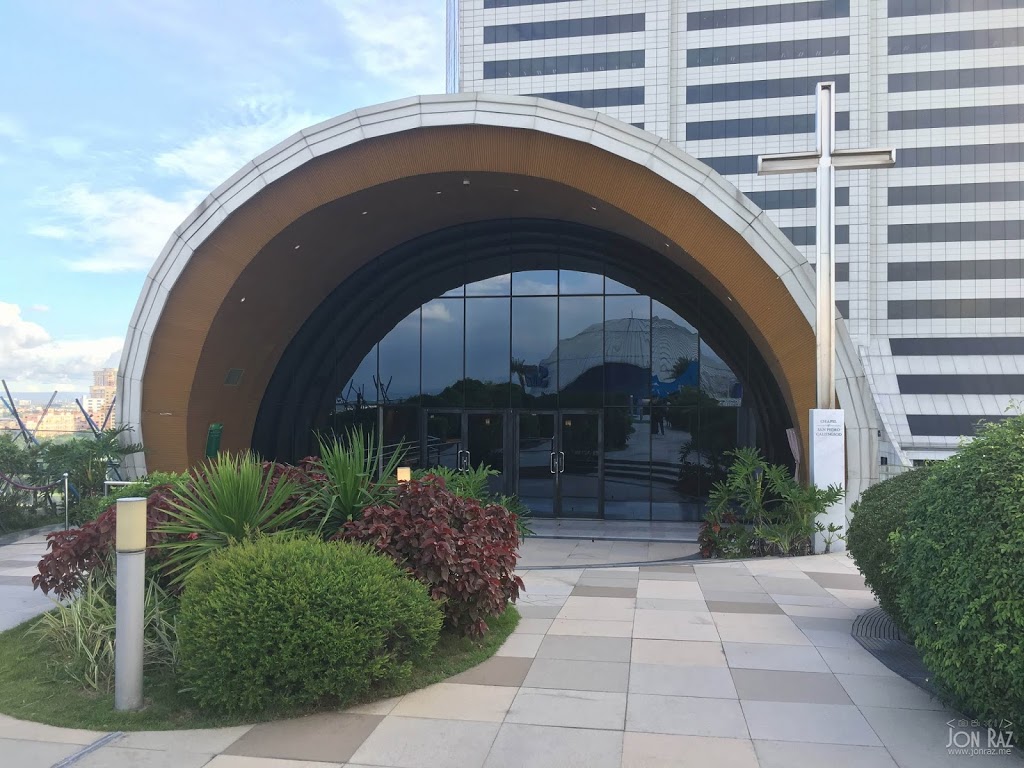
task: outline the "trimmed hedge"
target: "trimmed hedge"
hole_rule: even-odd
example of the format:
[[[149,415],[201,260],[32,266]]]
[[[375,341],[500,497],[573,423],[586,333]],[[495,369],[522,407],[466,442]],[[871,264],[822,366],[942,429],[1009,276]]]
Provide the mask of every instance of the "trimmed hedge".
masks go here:
[[[957,706],[978,719],[1024,722],[1024,415],[981,428],[977,437],[949,459],[935,466],[910,508],[906,532],[901,535],[899,571],[906,576],[898,600],[917,646],[939,689]]]
[[[294,537],[270,537],[231,546],[210,556],[187,576],[178,623],[179,651],[182,681],[201,707],[233,714],[292,708],[330,698],[343,702],[362,694],[378,681],[396,680],[408,675],[414,662],[425,659],[438,641],[443,616],[422,585],[407,576],[390,560],[359,544]]]
[[[904,578],[898,571],[898,554],[895,550],[897,541],[890,541],[890,534],[906,528],[910,506],[917,498],[926,479],[930,476],[931,466],[924,466],[897,475],[869,488],[851,508],[851,517],[846,538],[848,549],[880,605],[905,632],[908,628],[898,601]]]

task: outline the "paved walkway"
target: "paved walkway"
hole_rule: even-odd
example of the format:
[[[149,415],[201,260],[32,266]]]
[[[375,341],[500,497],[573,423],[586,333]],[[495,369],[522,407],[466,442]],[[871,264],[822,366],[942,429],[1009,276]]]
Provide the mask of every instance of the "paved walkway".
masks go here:
[[[31,577],[37,572],[37,565],[41,557],[46,552],[45,534],[38,534],[7,544],[0,546],[0,631],[12,628],[32,617],[50,608],[52,604],[51,600],[40,592],[32,588]]]
[[[372,766],[398,768],[570,768],[700,766],[722,768],[931,768],[960,765],[1021,767],[1016,757],[951,757],[946,751],[953,714],[878,662],[849,636],[856,614],[875,605],[851,561],[844,554],[780,560],[568,570],[526,570],[521,624],[494,658],[445,682],[399,698],[345,711],[247,727],[191,732],[143,732],[117,736],[55,728],[0,717],[0,762],[21,768],[46,768],[104,737],[110,740],[70,764],[82,768],[312,768]]]
[[[691,558],[698,555],[697,536],[700,524],[684,522],[606,521],[556,519],[533,519],[529,522],[536,535],[527,538],[520,547],[520,569],[582,568],[612,565],[647,563]]]

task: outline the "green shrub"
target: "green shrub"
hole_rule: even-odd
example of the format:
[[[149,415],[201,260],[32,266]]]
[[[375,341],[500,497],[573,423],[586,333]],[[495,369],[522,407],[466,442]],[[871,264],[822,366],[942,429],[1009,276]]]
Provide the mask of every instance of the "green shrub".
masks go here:
[[[399,679],[411,671],[412,663],[424,659],[437,643],[442,619],[439,607],[429,598],[425,587],[407,576],[390,560],[361,545],[287,536],[244,542],[211,555],[187,576],[178,626],[182,679],[201,707],[229,713],[284,709],[314,703],[328,696],[346,702],[379,681]]]
[[[904,631],[909,631],[899,605],[899,595],[904,579],[898,570],[899,558],[896,548],[899,538],[890,539],[890,533],[905,530],[910,506],[917,498],[925,481],[930,476],[931,466],[924,466],[895,476],[873,486],[863,493],[860,499],[852,505],[847,537],[848,549],[880,605]]]
[[[43,614],[35,630],[53,653],[57,666],[69,677],[87,689],[106,692],[112,689],[114,678],[114,657],[116,618],[115,599],[116,587],[111,573],[101,571],[89,579],[76,598],[68,604],[58,603],[54,611]],[[147,580],[144,602],[144,662],[147,668],[175,665],[177,649],[174,617],[175,601],[152,580]]]
[[[937,687],[960,708],[976,718],[1024,722],[1024,415],[981,428],[975,440],[965,446],[954,456],[934,467],[910,507],[906,532],[896,536],[901,542],[899,566],[906,579],[899,595],[899,605]]]

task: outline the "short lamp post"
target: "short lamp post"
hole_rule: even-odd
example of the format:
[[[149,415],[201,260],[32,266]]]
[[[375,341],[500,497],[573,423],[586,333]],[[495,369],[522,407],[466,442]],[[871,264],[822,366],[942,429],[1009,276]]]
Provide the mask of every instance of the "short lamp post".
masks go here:
[[[140,710],[143,704],[143,652],[146,524],[147,498],[130,497],[117,500],[116,513],[116,598],[115,677],[114,708],[120,711]]]
[[[398,467],[396,470],[396,480],[399,482],[407,482],[411,481],[411,467]]]

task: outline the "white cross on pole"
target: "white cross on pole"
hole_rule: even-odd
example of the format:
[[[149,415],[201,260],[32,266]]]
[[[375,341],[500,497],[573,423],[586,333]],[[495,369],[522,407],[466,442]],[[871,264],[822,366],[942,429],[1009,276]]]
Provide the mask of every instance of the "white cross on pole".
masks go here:
[[[816,322],[817,356],[817,407],[823,409],[835,408],[835,291],[834,280],[835,184],[834,173],[836,169],[847,170],[889,167],[895,164],[895,149],[835,150],[835,82],[823,82],[817,84],[816,137],[816,150],[812,152],[767,155],[758,157],[758,175],[769,175],[817,171],[816,194],[817,224],[816,228],[817,270]]]
[[[889,167],[895,164],[895,149],[839,150],[835,148],[835,82],[820,82],[816,89],[816,148],[814,152],[767,155],[758,157],[758,175],[816,172],[816,385],[816,408],[811,410],[808,465],[811,483],[821,488],[836,484],[845,487],[845,425],[842,411],[835,408],[835,169],[865,169]],[[835,526],[833,533],[845,527],[845,502],[840,502],[826,512],[822,524]],[[815,538],[815,550],[821,552],[827,540],[835,539],[819,532]],[[834,540],[833,549],[845,549],[842,540]]]

